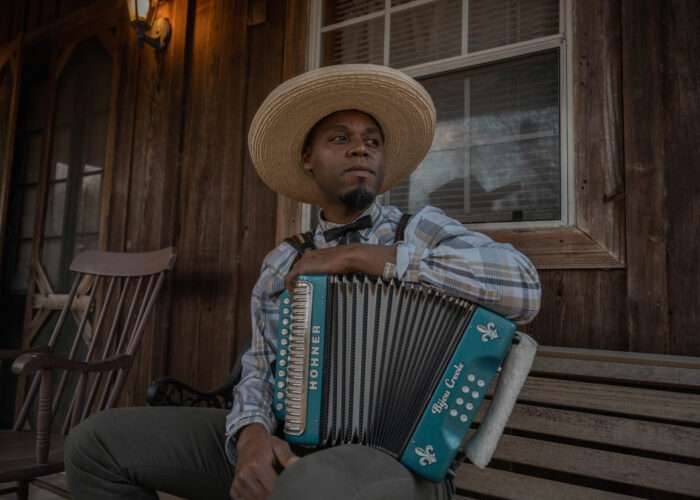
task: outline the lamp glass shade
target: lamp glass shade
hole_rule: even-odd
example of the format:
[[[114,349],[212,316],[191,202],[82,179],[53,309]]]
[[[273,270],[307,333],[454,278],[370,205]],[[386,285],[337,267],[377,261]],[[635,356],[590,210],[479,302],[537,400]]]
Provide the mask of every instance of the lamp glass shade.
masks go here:
[[[133,23],[143,23],[149,26],[152,24],[157,8],[158,0],[127,0],[127,3],[129,11],[130,21]]]

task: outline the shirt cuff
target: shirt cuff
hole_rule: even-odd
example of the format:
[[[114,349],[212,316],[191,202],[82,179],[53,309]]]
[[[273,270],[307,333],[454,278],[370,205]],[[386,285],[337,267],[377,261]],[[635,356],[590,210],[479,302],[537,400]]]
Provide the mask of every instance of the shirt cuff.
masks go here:
[[[396,248],[396,275],[399,280],[403,280],[407,272],[411,260],[411,256],[415,253],[415,245],[401,241]]]
[[[258,413],[248,413],[236,416],[235,420],[227,421],[226,431],[225,450],[228,461],[231,465],[235,465],[237,458],[237,435],[240,430],[249,425],[255,423],[261,424],[270,434],[274,434],[276,427],[276,420],[271,421],[266,415]]]

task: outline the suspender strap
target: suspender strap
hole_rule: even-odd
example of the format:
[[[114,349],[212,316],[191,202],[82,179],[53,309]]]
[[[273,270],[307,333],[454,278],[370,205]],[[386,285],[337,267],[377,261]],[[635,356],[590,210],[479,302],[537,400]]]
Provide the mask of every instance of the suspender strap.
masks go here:
[[[402,214],[402,215],[396,230],[395,242],[404,241],[404,235],[405,229],[409,221],[413,214]]]
[[[299,255],[299,256],[303,255],[306,250],[312,249],[316,249],[313,239],[313,235],[310,231],[308,232],[294,235],[284,240],[287,243],[293,247]]]

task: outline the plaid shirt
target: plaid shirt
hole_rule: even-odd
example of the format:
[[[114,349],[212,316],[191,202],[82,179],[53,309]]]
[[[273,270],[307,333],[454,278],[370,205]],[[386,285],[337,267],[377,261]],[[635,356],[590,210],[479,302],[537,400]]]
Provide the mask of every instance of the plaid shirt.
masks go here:
[[[402,213],[397,207],[382,206],[375,202],[361,215],[370,214],[374,226],[360,232],[361,243],[376,245],[395,245],[397,249],[396,271],[398,278],[404,281],[424,283],[485,306],[519,323],[524,323],[532,320],[540,308],[541,288],[537,272],[531,262],[509,244],[496,243],[485,235],[469,230],[434,207],[426,207],[413,216],[405,229],[404,241],[396,242],[395,235]],[[273,387],[274,378],[271,367],[275,359],[275,341],[278,319],[278,298],[284,287],[285,277],[297,257],[296,251],[288,244],[284,242],[266,256],[251,298],[252,332],[251,347],[242,357],[242,379],[234,391],[233,407],[226,420],[226,451],[231,462],[235,463],[235,434],[243,427],[252,423],[260,423],[273,433],[277,423],[272,411]],[[323,232],[340,225],[321,220],[314,234],[314,242],[319,249],[338,245],[337,241],[326,242]]]

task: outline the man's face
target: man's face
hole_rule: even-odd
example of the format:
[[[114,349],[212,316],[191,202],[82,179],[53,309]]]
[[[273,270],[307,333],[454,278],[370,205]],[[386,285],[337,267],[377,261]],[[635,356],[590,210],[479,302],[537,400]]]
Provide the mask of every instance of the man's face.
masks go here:
[[[303,155],[304,169],[312,175],[330,204],[343,203],[350,206],[358,198],[371,202],[377,194],[382,184],[384,176],[384,139],[380,128],[374,119],[365,113],[353,110],[335,112],[321,120],[314,128],[307,147]],[[359,206],[350,208],[365,208]]]

